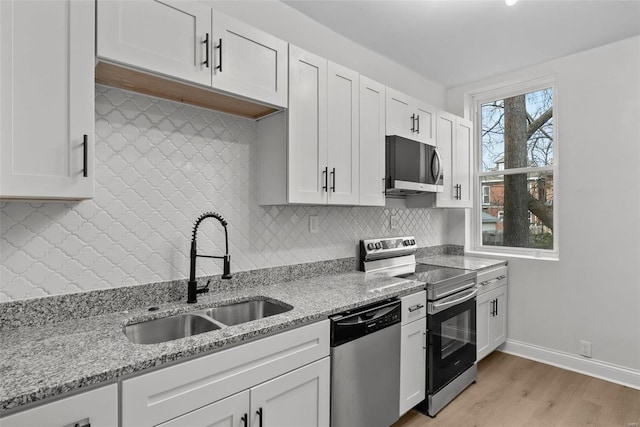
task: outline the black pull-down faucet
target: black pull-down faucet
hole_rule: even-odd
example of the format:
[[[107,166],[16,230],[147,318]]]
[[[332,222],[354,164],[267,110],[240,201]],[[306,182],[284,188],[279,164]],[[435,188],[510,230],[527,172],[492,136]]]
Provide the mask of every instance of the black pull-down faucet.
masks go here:
[[[197,290],[196,271],[196,257],[223,259],[223,272],[222,279],[230,279],[233,277],[230,273],[230,258],[228,244],[227,222],[220,214],[212,212],[208,212],[201,215],[196,221],[193,229],[190,253],[190,275],[188,285],[188,292],[187,303],[197,303],[197,293],[208,291],[208,286],[201,290]],[[225,254],[222,256],[198,255],[196,247],[196,237],[198,228],[201,222],[207,218],[215,218],[221,223],[224,228],[225,236]]]

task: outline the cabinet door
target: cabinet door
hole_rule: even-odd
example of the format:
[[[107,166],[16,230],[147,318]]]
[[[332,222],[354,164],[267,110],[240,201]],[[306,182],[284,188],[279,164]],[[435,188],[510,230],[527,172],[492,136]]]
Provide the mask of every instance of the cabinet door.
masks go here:
[[[229,397],[164,423],[158,425],[157,427],[182,427],[186,426],[193,427],[244,427],[243,420],[244,416],[248,421],[250,400],[249,399],[250,392],[248,390]]]
[[[329,177],[328,204],[338,204],[357,205],[359,201],[359,95],[359,74],[329,61],[328,66],[328,157]]]
[[[360,76],[360,107],[359,114],[360,138],[359,161],[359,184],[360,190],[359,205],[384,206],[385,202],[385,91],[385,86],[363,76]]]
[[[210,86],[211,82],[211,8],[203,4],[192,1],[153,0],[143,1],[115,0],[98,0],[97,5],[97,55],[102,58],[177,78]],[[207,45],[209,49],[209,65],[205,64],[207,57]]]
[[[506,341],[507,302],[507,286],[503,286],[495,290],[495,314],[491,319],[491,329],[489,337],[490,345],[493,350]]]
[[[472,208],[472,201],[473,177],[471,172],[473,161],[473,148],[472,144],[473,134],[472,130],[473,126],[471,121],[466,120],[460,117],[456,117],[456,124],[455,149],[454,161],[455,161],[453,174],[454,176],[454,185],[459,185],[457,203],[458,207]]]
[[[94,189],[93,147],[94,139],[94,1],[61,1],[0,1],[1,44],[0,76],[0,198],[83,199],[93,197]]]
[[[437,113],[435,108],[425,103],[419,102],[416,101],[414,110],[416,115],[414,126],[414,138],[422,142],[432,145],[436,145],[436,121]]]
[[[327,159],[327,60],[291,45],[289,45],[289,124],[287,168],[288,172],[288,203],[326,204],[329,177]]]
[[[78,424],[82,426],[89,424],[93,427],[112,427],[118,425],[118,400],[117,385],[113,384],[96,389],[36,407],[17,414],[0,419],[0,426],[5,427],[63,426]]]
[[[477,297],[476,322],[476,337],[477,361],[479,361],[486,356],[493,350],[490,346],[489,337],[492,320],[493,322],[491,311],[493,306],[492,301],[492,292],[488,292]]]
[[[456,194],[454,170],[455,169],[454,152],[454,141],[456,134],[456,116],[442,111],[438,111],[437,116],[437,148],[441,156],[443,172],[443,191],[437,194],[436,203],[437,207],[455,207],[456,203]]]
[[[238,95],[243,96],[282,107],[287,107],[287,46],[286,42],[261,31],[249,25],[213,10],[213,37],[211,41],[212,51],[212,83],[213,87]]]
[[[406,138],[415,139],[414,131],[414,122],[411,116],[415,114],[413,110],[413,100],[408,96],[393,89],[386,87],[386,135],[398,135]]]
[[[401,416],[425,398],[426,382],[426,318],[422,318],[401,327],[401,352],[400,375],[400,409],[399,416]]]
[[[251,389],[251,427],[314,427],[329,426],[330,361],[328,356],[318,361],[276,378]]]

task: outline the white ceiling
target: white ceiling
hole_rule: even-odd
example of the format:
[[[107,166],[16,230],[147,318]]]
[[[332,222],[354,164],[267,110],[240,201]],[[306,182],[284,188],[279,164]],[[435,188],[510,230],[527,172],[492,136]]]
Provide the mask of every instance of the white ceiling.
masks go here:
[[[323,25],[361,45],[448,87],[460,85],[549,60],[640,34],[640,0],[615,1],[611,0],[521,0],[512,7],[506,6],[503,0],[477,0],[473,1],[445,0],[377,0],[373,1],[333,0],[284,0],[285,3]]]

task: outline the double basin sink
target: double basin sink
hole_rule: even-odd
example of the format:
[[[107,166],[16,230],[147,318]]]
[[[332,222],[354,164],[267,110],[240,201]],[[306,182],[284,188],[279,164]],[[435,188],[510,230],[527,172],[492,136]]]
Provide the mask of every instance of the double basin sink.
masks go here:
[[[248,322],[290,311],[293,307],[280,301],[268,300],[260,298],[254,298],[248,300],[207,309],[150,320],[125,326],[124,333],[130,341],[136,344],[155,344],[195,335],[216,330],[226,326],[230,326]]]

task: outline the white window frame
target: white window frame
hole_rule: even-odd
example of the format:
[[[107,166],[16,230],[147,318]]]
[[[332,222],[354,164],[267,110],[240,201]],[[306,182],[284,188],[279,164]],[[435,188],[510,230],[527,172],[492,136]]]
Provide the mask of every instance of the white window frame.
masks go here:
[[[560,208],[560,177],[559,173],[560,157],[558,106],[558,93],[555,81],[555,76],[545,76],[524,81],[507,82],[476,91],[467,94],[474,125],[474,169],[475,189],[473,199],[473,207],[466,216],[467,229],[465,245],[465,253],[486,255],[549,260],[559,260],[560,234],[559,212]],[[534,168],[515,168],[501,171],[503,175],[534,172],[539,171],[552,171],[554,180],[553,217],[554,227],[553,231],[554,241],[554,249],[540,249],[482,245],[482,219],[483,196],[480,178],[486,174],[482,172],[481,146],[482,142],[481,134],[482,130],[481,105],[496,100],[537,91],[549,88],[553,91],[554,165]]]

